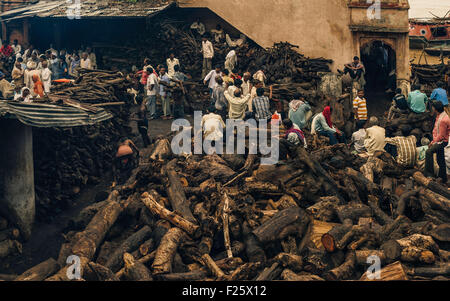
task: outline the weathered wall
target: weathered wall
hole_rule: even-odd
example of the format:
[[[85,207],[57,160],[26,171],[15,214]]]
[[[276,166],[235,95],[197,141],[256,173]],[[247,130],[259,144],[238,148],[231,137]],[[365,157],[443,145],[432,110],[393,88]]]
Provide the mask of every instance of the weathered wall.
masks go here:
[[[23,236],[26,238],[30,236],[35,214],[35,201],[34,178],[33,160],[32,139],[32,129],[17,120],[4,118],[0,120],[0,141],[2,141],[2,148],[0,158],[0,210],[19,227]]]

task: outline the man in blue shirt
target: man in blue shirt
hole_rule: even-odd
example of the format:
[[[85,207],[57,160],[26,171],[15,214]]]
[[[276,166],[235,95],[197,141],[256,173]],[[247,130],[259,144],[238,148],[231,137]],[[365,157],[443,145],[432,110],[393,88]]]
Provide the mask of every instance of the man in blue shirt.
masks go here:
[[[444,83],[440,81],[438,82],[437,83],[437,88],[433,90],[433,91],[430,98],[432,100],[436,100],[442,102],[442,103],[444,106],[448,106],[448,98],[447,93],[445,89],[443,89],[444,85]]]
[[[410,109],[414,112],[418,114],[424,113],[426,110],[426,104],[428,100],[428,98],[425,94],[420,91],[420,86],[418,85],[413,85],[412,90],[413,91],[409,93],[407,102]]]

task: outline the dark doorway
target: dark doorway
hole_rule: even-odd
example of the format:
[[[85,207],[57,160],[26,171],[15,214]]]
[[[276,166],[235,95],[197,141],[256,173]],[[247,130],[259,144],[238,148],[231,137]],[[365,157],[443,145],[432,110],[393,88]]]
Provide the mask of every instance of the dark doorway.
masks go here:
[[[366,82],[365,89],[366,96],[368,103],[369,114],[376,115],[381,115],[388,109],[396,87],[396,52],[388,45],[381,41],[375,41],[365,44],[361,49],[361,59],[365,67],[365,78]]]

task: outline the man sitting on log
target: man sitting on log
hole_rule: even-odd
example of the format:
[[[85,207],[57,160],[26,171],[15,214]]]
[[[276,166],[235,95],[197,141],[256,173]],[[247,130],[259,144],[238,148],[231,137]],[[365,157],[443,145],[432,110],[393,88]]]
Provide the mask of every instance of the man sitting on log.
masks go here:
[[[371,156],[377,151],[383,151],[386,145],[385,138],[386,132],[384,128],[378,126],[378,119],[373,115],[369,120],[368,124],[368,128],[366,130],[366,138],[364,142],[365,147],[369,156]]]
[[[401,128],[402,136],[398,136],[393,138],[385,138],[386,143],[394,145],[397,147],[397,153],[396,160],[398,164],[404,168],[413,168],[415,164],[416,158],[416,146],[417,140],[414,135],[410,135],[411,129],[409,125],[402,125]]]
[[[124,184],[131,175],[132,170],[138,166],[139,162],[139,150],[134,143],[130,139],[126,138],[122,138],[119,142],[118,150],[116,152],[113,164],[113,174],[114,180],[113,187],[117,184]]]
[[[289,119],[301,129],[305,128],[312,116],[311,106],[304,99],[300,93],[294,94],[293,99],[289,104],[289,111],[288,115]]]
[[[345,136],[343,132],[342,132],[333,125],[331,118],[332,109],[330,106],[326,106],[322,112],[316,115],[313,119],[311,129],[312,134],[316,133],[320,135],[328,137],[330,140],[330,145],[334,145],[338,143],[345,143]]]
[[[388,113],[388,120],[392,120],[395,114],[396,113],[403,114],[407,114],[409,113],[409,109],[406,98],[402,93],[402,90],[398,87],[395,92],[396,93],[393,99],[393,101]]]
[[[279,152],[281,160],[286,160],[288,155],[292,158],[295,157],[295,150],[298,146],[303,145],[307,149],[307,143],[303,131],[295,124],[289,119],[284,119],[282,122],[285,133],[281,135],[279,142],[279,146],[280,148]]]
[[[447,183],[447,178],[446,165],[444,153],[444,148],[448,145],[448,141],[450,132],[450,119],[446,112],[445,114],[443,103],[435,100],[432,104],[433,108],[433,114],[436,115],[436,120],[433,131],[433,140],[430,144],[429,148],[426,152],[425,167],[425,176],[432,176],[434,173],[434,165],[433,156],[435,152],[437,155],[437,162],[439,166],[439,176],[442,180],[442,183]]]
[[[416,84],[412,86],[412,92],[409,93],[407,102],[409,107],[411,111],[417,114],[425,113],[426,109],[426,105],[428,100],[428,98],[425,94],[420,91],[420,85]]]

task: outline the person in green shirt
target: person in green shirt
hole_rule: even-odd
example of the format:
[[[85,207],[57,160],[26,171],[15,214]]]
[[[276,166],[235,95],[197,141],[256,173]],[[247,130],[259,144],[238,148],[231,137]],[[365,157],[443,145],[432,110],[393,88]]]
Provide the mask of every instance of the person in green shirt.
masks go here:
[[[428,97],[423,93],[420,90],[420,86],[418,85],[413,85],[412,88],[412,92],[409,93],[407,102],[410,109],[414,112],[418,114],[423,113],[426,111],[426,105],[428,101]]]

